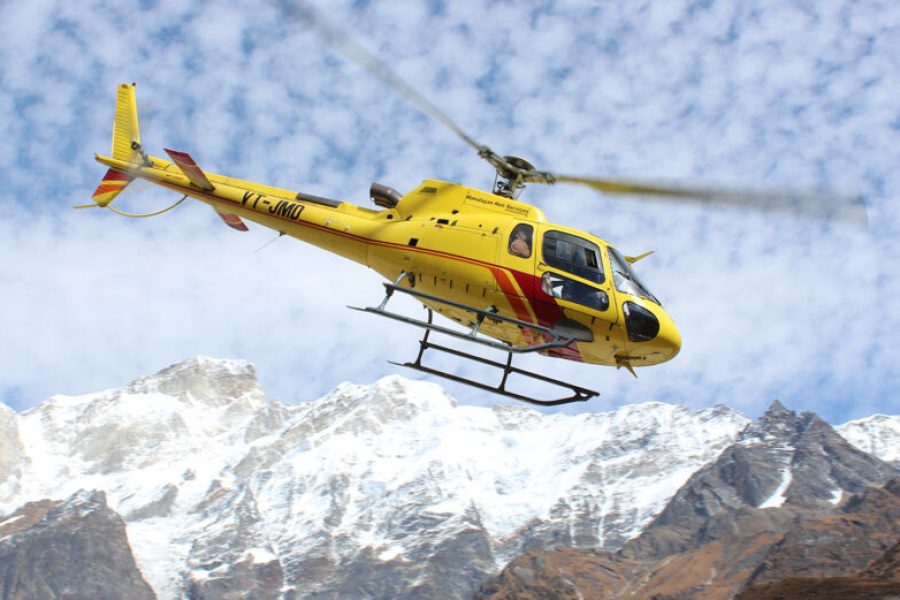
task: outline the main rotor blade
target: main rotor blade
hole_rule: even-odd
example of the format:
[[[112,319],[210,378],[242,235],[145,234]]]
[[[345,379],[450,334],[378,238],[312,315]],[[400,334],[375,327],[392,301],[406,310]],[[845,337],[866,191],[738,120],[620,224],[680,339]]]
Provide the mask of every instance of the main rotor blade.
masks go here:
[[[586,185],[606,194],[644,196],[672,201],[721,205],[834,219],[867,227],[865,206],[860,197],[797,192],[788,190],[766,190],[719,187],[687,186],[622,179],[594,178],[562,175],[525,168],[496,153],[470,136],[450,118],[398,75],[384,62],[367,50],[305,0],[273,0],[287,18],[306,23],[313,27],[333,49],[371,73],[403,96],[427,115],[444,125],[475,150],[503,176],[519,183],[573,183]]]
[[[533,171],[533,176],[525,175],[523,179],[536,183],[574,183],[586,185],[604,193],[619,195],[630,195],[645,196],[668,201],[738,207],[744,209],[802,215],[837,220],[866,228],[869,223],[864,202],[860,196],[802,192],[786,189],[762,189],[707,186],[687,186],[622,179],[594,178],[552,174]]]
[[[402,95],[429,116],[446,126],[465,142],[480,153],[491,152],[487,147],[480,144],[466,133],[443,112],[408,84],[385,63],[372,54],[342,30],[330,22],[323,14],[306,2],[299,0],[276,0],[276,4],[280,6],[286,16],[293,19],[307,22],[315,28],[332,48],[343,54],[347,58],[368,71]]]

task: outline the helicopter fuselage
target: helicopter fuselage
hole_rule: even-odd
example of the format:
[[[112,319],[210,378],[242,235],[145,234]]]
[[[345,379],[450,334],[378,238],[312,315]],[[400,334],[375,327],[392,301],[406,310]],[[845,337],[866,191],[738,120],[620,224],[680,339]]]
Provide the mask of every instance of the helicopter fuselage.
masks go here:
[[[543,350],[543,354],[582,362],[630,368],[657,364],[673,358],[680,349],[680,335],[671,318],[634,274],[629,264],[635,260],[623,256],[605,241],[591,234],[547,222],[542,211],[531,205],[474,188],[428,179],[387,208],[376,210],[216,174],[146,155],[142,164],[98,155],[97,160],[123,175],[144,179],[211,205],[227,224],[242,230],[243,218],[372,268],[390,281],[402,280],[415,289],[452,302],[489,310],[522,321],[575,332],[576,341],[568,346]],[[532,331],[501,320],[486,319],[479,332],[511,345],[539,345],[543,340]],[[447,304],[425,300],[423,304],[450,319],[472,326],[472,315]],[[191,174],[191,168],[200,173],[199,179]]]

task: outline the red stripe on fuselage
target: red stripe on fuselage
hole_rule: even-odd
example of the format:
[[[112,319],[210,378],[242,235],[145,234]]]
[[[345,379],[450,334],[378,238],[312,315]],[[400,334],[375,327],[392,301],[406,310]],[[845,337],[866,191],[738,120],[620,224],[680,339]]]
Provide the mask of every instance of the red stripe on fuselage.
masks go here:
[[[496,267],[491,267],[492,274],[497,282],[500,290],[504,293],[517,318],[524,321],[533,322],[533,318],[526,305],[523,297],[519,295],[507,273],[504,269]],[[513,272],[514,276],[517,274]]]
[[[550,328],[556,323],[566,318],[564,310],[556,303],[555,298],[545,296],[541,289],[541,279],[531,274],[518,271],[511,271],[516,279],[519,287],[526,295],[539,324]],[[548,355],[580,362],[584,362],[576,343],[566,347],[554,348],[545,351]],[[545,341],[551,341],[550,336],[544,336]]]
[[[540,324],[546,326],[551,326],[556,322],[565,318],[562,308],[558,306],[553,298],[544,296],[541,290],[541,283],[540,278],[528,273],[516,271],[511,271],[516,279],[519,286],[529,299],[532,308]]]

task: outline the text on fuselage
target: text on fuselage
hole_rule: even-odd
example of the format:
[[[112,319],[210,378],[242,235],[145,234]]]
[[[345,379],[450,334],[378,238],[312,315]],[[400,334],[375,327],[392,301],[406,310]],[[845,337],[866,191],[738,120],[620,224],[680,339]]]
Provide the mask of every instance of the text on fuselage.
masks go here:
[[[250,191],[246,191],[243,196],[242,201],[242,205],[257,210],[261,203],[263,208],[270,214],[296,221],[298,220],[305,207],[301,204],[285,200],[280,200],[273,204],[269,198],[262,194]]]

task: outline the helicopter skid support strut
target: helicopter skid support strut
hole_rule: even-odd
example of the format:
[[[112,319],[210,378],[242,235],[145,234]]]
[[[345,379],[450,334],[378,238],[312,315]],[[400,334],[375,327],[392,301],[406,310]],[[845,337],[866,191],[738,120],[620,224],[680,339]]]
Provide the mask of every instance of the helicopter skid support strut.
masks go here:
[[[400,282],[407,276],[404,272],[393,284],[385,282],[386,296],[378,307],[348,307],[355,310],[371,313],[425,329],[418,354],[414,362],[399,363],[390,361],[394,365],[402,366],[535,405],[550,406],[585,401],[597,396],[598,392],[540,374],[513,366],[512,361],[514,353],[524,353],[569,346],[576,339],[554,329],[497,314],[491,310],[480,309],[400,286]],[[433,311],[426,307],[429,316],[426,321],[387,311],[385,307],[395,290],[417,298],[463,310],[472,314],[475,318],[471,330],[463,332],[433,323]],[[429,349],[500,369],[503,377],[496,386],[467,378],[422,364],[423,355]],[[547,342],[530,346],[517,346],[485,339],[477,334],[485,318],[495,321],[506,322],[550,338]],[[506,388],[510,375],[547,383],[571,391],[571,396],[555,399],[538,399]],[[486,346],[506,353],[507,357],[503,363],[429,341],[429,334],[435,332]]]

